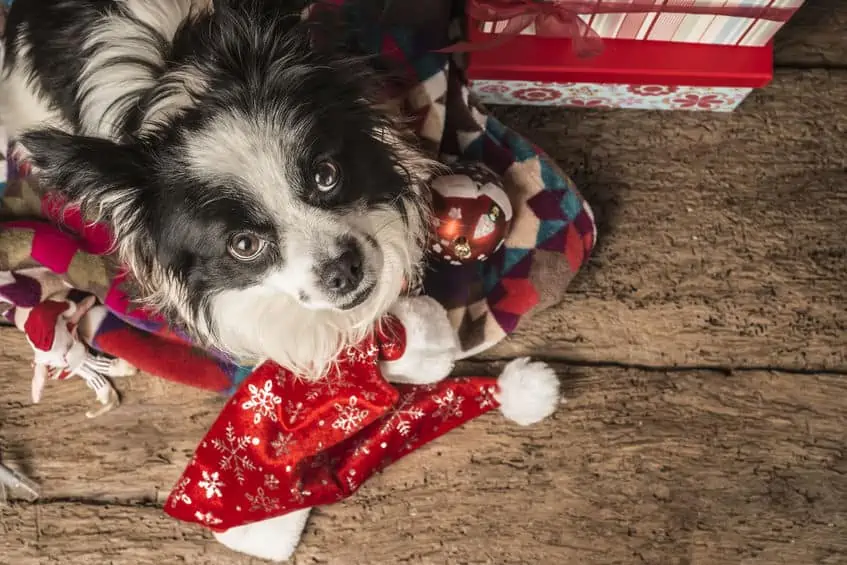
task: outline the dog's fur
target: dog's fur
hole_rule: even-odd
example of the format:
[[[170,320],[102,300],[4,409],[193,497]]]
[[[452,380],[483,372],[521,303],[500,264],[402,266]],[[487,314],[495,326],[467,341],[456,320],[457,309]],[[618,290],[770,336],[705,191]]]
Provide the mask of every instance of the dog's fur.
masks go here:
[[[132,270],[141,300],[208,347],[215,347],[244,362],[270,358],[311,378],[321,376],[341,349],[361,339],[417,275],[430,222],[425,186],[436,165],[421,151],[380,97],[379,81],[367,59],[334,40],[329,25],[304,23],[297,3],[287,0],[138,0],[15,0],[8,16],[0,102],[0,119],[29,155],[43,180],[59,189],[92,218],[108,222],[116,233],[118,257]],[[345,251],[361,258],[356,281],[342,292],[331,275]],[[238,260],[227,250],[233,234],[248,233],[262,250],[253,261]],[[315,164],[329,159],[340,171],[340,181],[333,190],[318,190]]]

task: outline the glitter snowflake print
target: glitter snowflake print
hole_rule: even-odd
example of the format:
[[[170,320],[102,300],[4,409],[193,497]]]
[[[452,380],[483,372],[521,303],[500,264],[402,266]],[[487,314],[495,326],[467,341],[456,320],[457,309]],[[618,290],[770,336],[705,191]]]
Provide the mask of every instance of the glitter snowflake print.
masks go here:
[[[364,456],[370,455],[371,451],[365,442],[360,442],[356,443],[354,448],[351,453],[351,457],[356,458]]]
[[[204,513],[197,511],[194,516],[201,523],[208,525],[216,525],[221,523],[221,520],[215,517],[212,513],[208,512]]]
[[[322,380],[314,384],[312,389],[306,395],[307,400],[313,401],[321,396],[334,396],[345,388],[349,387],[353,384],[347,380],[349,375],[346,371],[333,371]]]
[[[219,461],[219,465],[222,470],[233,470],[239,483],[243,485],[245,478],[244,473],[256,469],[247,451],[248,445],[258,445],[259,439],[245,435],[239,436],[235,434],[235,428],[231,422],[227,424],[225,439],[216,438],[212,440],[212,445],[221,455]]]
[[[285,434],[281,432],[278,432],[276,438],[271,441],[270,445],[273,450],[275,457],[287,456],[291,453],[291,449],[293,442],[292,438],[294,434]]]
[[[259,487],[256,493],[252,495],[248,493],[244,495],[250,504],[250,511],[252,512],[260,510],[265,513],[269,513],[279,509],[280,507],[279,500],[271,497],[265,493],[264,488]]]
[[[266,474],[264,478],[264,486],[268,488],[268,490],[275,490],[279,488],[280,482],[278,478],[272,474]]]
[[[475,399],[480,409],[485,409],[497,406],[497,402],[495,396],[496,390],[496,386],[485,386],[480,388],[479,395]]]
[[[205,469],[202,473],[202,480],[197,483],[199,487],[205,490],[206,499],[223,496],[220,489],[224,484],[220,479],[219,472],[208,473]]]
[[[298,481],[296,485],[290,489],[291,500],[297,504],[301,504],[306,500],[304,499],[312,494],[309,490],[305,490],[304,491],[302,481]]]
[[[358,489],[359,485],[355,478],[356,472],[354,469],[351,469],[345,478],[345,481],[349,492],[353,492]]]
[[[362,349],[362,346],[350,346],[346,349],[345,354],[349,359],[358,363],[371,363],[375,362],[379,351],[378,347],[374,344],[369,344]]]
[[[339,416],[332,423],[332,429],[339,429],[348,435],[357,430],[368,415],[367,410],[357,408],[357,398],[353,395],[345,406],[338,403],[334,404]]]
[[[295,403],[291,400],[286,400],[286,411],[288,414],[288,423],[292,426],[297,420],[303,411],[303,403],[299,401]]]
[[[437,408],[432,414],[434,418],[438,418],[443,423],[450,419],[461,418],[463,413],[462,410],[463,397],[457,396],[453,390],[448,390],[441,396],[435,396],[432,400],[436,403]]]
[[[271,380],[266,380],[263,386],[260,388],[252,384],[248,384],[248,390],[251,396],[249,400],[245,401],[242,405],[242,410],[253,410],[253,424],[259,424],[263,418],[266,417],[275,423],[278,419],[277,412],[277,408],[282,402],[281,398],[273,393],[273,384]]]
[[[386,418],[380,429],[380,434],[385,434],[396,429],[399,434],[404,437],[408,436],[411,430],[412,422],[421,419],[425,414],[422,408],[413,405],[414,399],[414,392],[403,396]]]
[[[192,500],[186,493],[187,486],[191,483],[191,478],[183,478],[174,488],[171,497],[171,501],[170,503],[171,507],[176,507],[179,502],[189,505],[192,505]]]

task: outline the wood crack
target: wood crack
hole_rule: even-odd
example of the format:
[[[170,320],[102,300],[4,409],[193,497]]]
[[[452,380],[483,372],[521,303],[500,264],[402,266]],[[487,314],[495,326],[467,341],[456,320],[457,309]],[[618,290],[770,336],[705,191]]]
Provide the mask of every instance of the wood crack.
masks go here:
[[[797,368],[768,365],[751,365],[737,366],[706,364],[678,365],[655,365],[614,361],[588,361],[566,356],[548,355],[533,355],[531,359],[565,367],[628,369],[649,372],[673,373],[692,372],[702,372],[719,373],[731,376],[737,373],[754,372],[768,372],[799,375],[819,375],[842,376],[847,375],[847,370],[822,368]],[[504,357],[487,357],[482,360],[471,360],[463,361],[459,367],[460,372],[467,373],[464,369],[478,366],[482,364],[504,364],[514,359],[510,356]]]
[[[817,63],[810,63],[794,62],[790,63],[774,64],[774,71],[781,71],[847,71],[847,64],[843,63],[827,63],[823,64]]]
[[[145,508],[162,509],[164,505],[150,500],[141,498],[137,499],[130,498],[105,501],[101,499],[84,497],[85,496],[64,497],[60,496],[58,497],[44,497],[32,502],[24,499],[19,499],[10,497],[6,504],[12,507],[32,507],[36,509],[36,522],[38,519],[38,508],[41,507],[61,505],[75,505],[104,508]]]

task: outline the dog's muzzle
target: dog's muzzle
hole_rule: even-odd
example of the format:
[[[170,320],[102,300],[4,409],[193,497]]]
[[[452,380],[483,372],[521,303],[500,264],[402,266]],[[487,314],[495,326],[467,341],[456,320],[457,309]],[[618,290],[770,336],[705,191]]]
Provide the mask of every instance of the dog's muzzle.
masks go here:
[[[366,286],[362,284],[365,277],[364,255],[359,245],[354,238],[345,238],[339,243],[340,255],[328,261],[318,269],[318,280],[325,293],[333,298],[340,309],[349,309],[363,302],[373,289],[373,284]]]

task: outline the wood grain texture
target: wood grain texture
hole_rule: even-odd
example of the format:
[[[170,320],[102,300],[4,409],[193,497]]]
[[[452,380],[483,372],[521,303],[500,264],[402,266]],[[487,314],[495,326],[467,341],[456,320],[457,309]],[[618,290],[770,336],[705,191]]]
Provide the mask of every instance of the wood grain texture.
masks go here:
[[[503,121],[534,139],[569,171],[594,208],[599,222],[599,244],[589,266],[572,284],[566,301],[530,321],[508,340],[486,355],[506,358],[527,353],[582,361],[669,366],[775,367],[805,370],[847,370],[847,241],[843,235],[847,219],[847,72],[779,72],[773,85],[753,95],[738,112],[723,116],[709,113],[574,111],[562,108],[499,107],[494,111]]]
[[[347,502],[315,511],[293,565],[497,564],[652,565],[841,565],[847,562],[847,379],[814,371],[847,372],[847,247],[843,227],[847,218],[847,70],[847,9],[843,0],[810,0],[776,38],[776,65],[820,70],[778,72],[773,85],[753,96],[733,115],[498,108],[496,114],[550,152],[574,178],[595,207],[602,237],[591,264],[576,280],[565,303],[538,317],[488,357],[534,354],[592,364],[649,365],[661,370],[557,366],[570,400],[548,423],[518,429],[490,413],[390,467]],[[44,499],[35,505],[17,501],[0,506],[0,565],[257,565],[261,562],[228,552],[203,531],[172,520],[160,509],[165,497],[224,401],[218,397],[142,375],[117,382],[125,398],[120,409],[92,422],[83,417],[94,396],[79,382],[49,383],[42,406],[28,404],[30,352],[20,333],[0,329],[0,457],[43,483]],[[769,367],[808,372],[663,370],[682,366]],[[467,362],[459,372],[495,374],[499,366]]]
[[[778,32],[774,42],[774,56],[776,65],[786,67],[847,67],[847,42],[844,37],[847,32],[847,4],[842,0],[807,0],[791,20]]]
[[[346,565],[487,563],[501,565],[572,563],[601,565],[643,563],[843,564],[847,554],[847,413],[843,410],[847,380],[837,376],[746,372],[730,376],[716,372],[666,372],[617,369],[573,369],[559,365],[569,401],[551,420],[529,428],[515,427],[494,413],[476,420],[396,464],[366,484],[353,499],[316,511],[294,563]],[[209,415],[203,397],[174,385],[136,378],[127,389],[125,405],[98,424],[109,428],[115,443],[102,444],[93,425],[81,426],[83,405],[74,394],[55,406],[64,425],[54,429],[47,407],[28,411],[41,420],[39,428],[52,430],[50,452],[35,438],[27,437],[40,478],[47,484],[47,500],[34,506],[18,502],[0,511],[0,562],[19,565],[46,563],[132,565],[184,563],[219,565],[256,563],[216,545],[199,529],[182,525],[164,515],[157,502],[146,497],[142,486],[173,481],[179,469],[152,456],[171,443],[196,442]],[[96,495],[118,487],[114,459],[122,457],[124,492],[111,506]],[[92,493],[83,501],[55,499],[59,491]],[[6,441],[34,427],[16,428],[14,419],[3,428]],[[496,367],[463,365],[462,372],[495,371]],[[137,425],[141,409],[154,427]],[[181,396],[194,397],[197,402],[178,401]]]
[[[4,328],[0,333],[0,390],[4,391],[0,405],[0,454],[5,462],[23,466],[28,475],[44,484],[44,496],[50,499],[84,499],[98,503],[126,500],[144,502],[161,502],[186,465],[202,435],[212,423],[223,405],[222,397],[196,389],[174,385],[159,378],[143,375],[114,381],[126,400],[118,410],[93,420],[86,419],[84,412],[96,403],[93,393],[78,379],[62,382],[49,381],[41,404],[30,405],[28,384],[31,378],[30,351],[22,335],[14,329]]]

